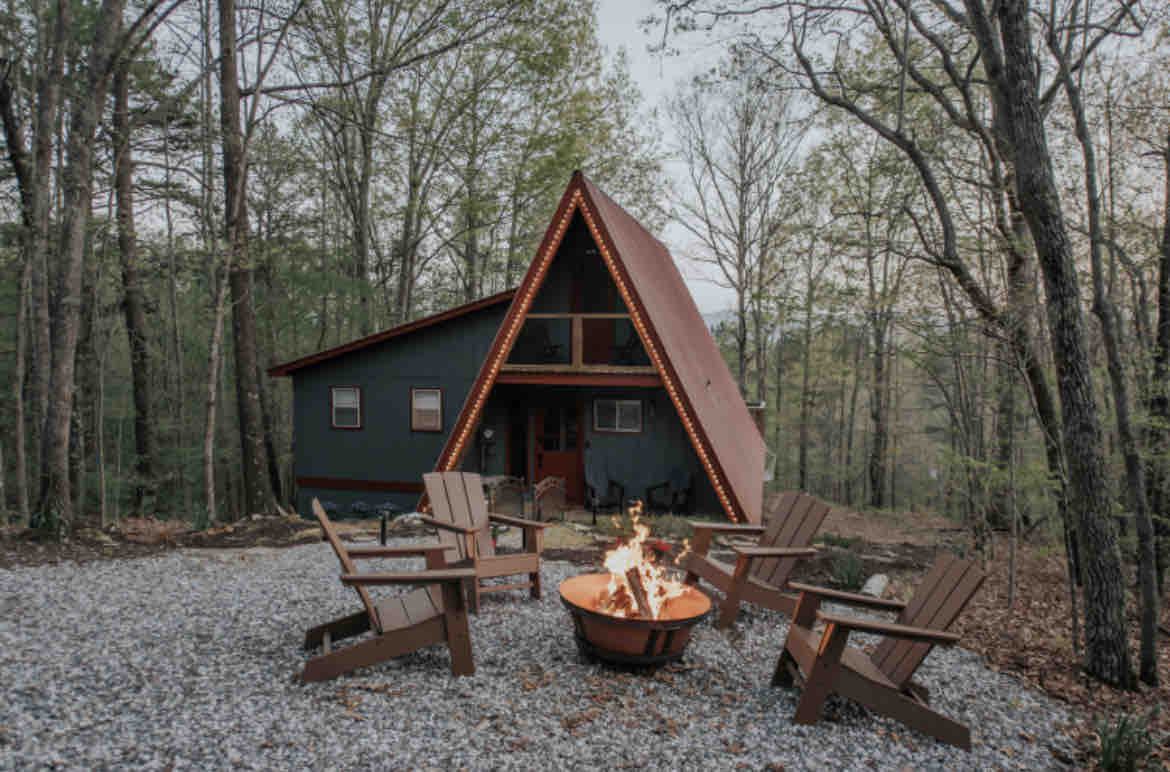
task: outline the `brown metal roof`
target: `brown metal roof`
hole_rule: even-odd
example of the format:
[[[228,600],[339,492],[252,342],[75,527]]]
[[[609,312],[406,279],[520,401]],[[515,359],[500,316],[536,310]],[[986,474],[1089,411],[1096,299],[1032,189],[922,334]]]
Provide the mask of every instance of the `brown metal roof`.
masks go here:
[[[471,430],[547,270],[574,212],[581,211],[630,310],[642,341],[658,370],[729,518],[761,521],[765,445],[732,377],[668,250],[615,202],[576,171],[568,185],[534,259],[514,297],[486,359],[460,413],[435,468],[449,471],[459,463]]]
[[[517,289],[511,289],[448,310],[385,330],[353,341],[282,364],[272,366],[267,372],[270,376],[287,376],[300,369],[310,366],[437,324],[486,308],[511,300]]]
[[[582,179],[587,201],[592,203],[598,215],[598,226],[609,239],[641,306],[646,310],[652,331],[659,341],[669,367],[675,371],[684,398],[697,418],[697,428],[710,445],[715,460],[745,516],[754,523],[760,521],[762,506],[765,444],[727,365],[667,248],[606,194],[586,179]]]

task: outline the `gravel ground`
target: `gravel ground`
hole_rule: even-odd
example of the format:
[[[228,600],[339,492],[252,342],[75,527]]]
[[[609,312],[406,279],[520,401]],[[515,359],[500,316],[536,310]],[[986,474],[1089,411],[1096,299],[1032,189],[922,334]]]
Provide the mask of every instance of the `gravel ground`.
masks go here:
[[[520,769],[1028,769],[1059,768],[1049,746],[1069,751],[1058,728],[1069,720],[1061,706],[984,667],[978,656],[961,649],[936,650],[918,672],[938,708],[971,726],[976,747],[968,755],[841,700],[829,703],[830,718],[810,727],[791,724],[797,692],[768,686],[787,624],[782,616],[749,608],[729,635],[704,622],[697,628],[683,663],[654,671],[620,671],[586,661],[578,652],[555,586],[584,568],[566,563],[545,562],[545,599],[533,602],[517,592],[490,596],[471,624],[476,675],[453,679],[446,647],[435,646],[330,682],[303,685],[294,679],[309,656],[300,645],[309,626],[358,610],[358,598],[337,581],[338,563],[326,544],[235,552],[188,551],[159,558],[59,565],[0,572],[0,769]],[[384,561],[368,569],[420,567],[411,561]]]

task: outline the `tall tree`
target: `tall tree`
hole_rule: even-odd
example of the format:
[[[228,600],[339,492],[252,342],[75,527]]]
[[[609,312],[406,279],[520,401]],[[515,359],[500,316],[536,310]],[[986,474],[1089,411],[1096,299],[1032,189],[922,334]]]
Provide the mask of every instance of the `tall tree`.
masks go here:
[[[673,203],[679,215],[678,220],[699,246],[693,258],[714,267],[718,284],[729,288],[735,293],[735,376],[743,394],[747,396],[749,313],[756,288],[770,286],[784,269],[781,257],[785,221],[800,205],[793,194],[794,160],[806,133],[794,100],[767,80],[763,74],[737,62],[730,63],[727,80],[696,81],[669,105],[669,115],[679,133],[679,151],[687,172],[686,190],[676,192]]]
[[[152,512],[156,493],[156,475],[158,467],[156,457],[154,401],[152,393],[153,381],[153,358],[150,350],[145,296],[139,271],[139,248],[134,215],[134,168],[131,149],[130,92],[130,59],[126,58],[117,66],[114,79],[113,141],[114,145],[114,185],[117,209],[116,217],[123,292],[122,305],[130,352],[130,363],[135,413],[135,504],[138,511]]]

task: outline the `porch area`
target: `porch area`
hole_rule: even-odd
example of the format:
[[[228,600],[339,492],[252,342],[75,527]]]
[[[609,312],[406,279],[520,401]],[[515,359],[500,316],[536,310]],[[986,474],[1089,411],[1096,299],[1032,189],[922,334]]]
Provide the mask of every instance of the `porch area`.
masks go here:
[[[540,383],[506,382],[502,374],[485,405],[473,445],[464,456],[462,469],[488,476],[517,478],[525,489],[551,476],[565,480],[565,503],[570,518],[592,518],[590,487],[600,496],[613,502],[608,508],[615,509],[631,499],[661,499],[665,482],[690,490],[684,505],[688,512],[718,512],[719,506],[713,487],[665,390],[659,385],[641,385],[635,380],[606,385],[547,383],[547,377]]]

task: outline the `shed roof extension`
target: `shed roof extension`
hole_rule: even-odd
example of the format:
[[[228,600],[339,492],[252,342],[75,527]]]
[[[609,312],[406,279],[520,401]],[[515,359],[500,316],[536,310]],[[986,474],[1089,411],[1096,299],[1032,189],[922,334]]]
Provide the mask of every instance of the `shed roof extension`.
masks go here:
[[[513,300],[435,467],[443,472],[457,467],[500,369],[507,358],[574,213],[580,212],[615,282],[645,348],[655,366],[729,519],[760,522],[762,506],[765,445],[735,382],[671,255],[664,245],[598,187],[576,171],[570,181],[536,255]]]
[[[311,366],[438,324],[460,317],[473,312],[503,303],[511,300],[516,290],[511,289],[422,318],[319,352],[282,364],[272,366],[267,372],[269,376],[288,376],[298,370]]]

